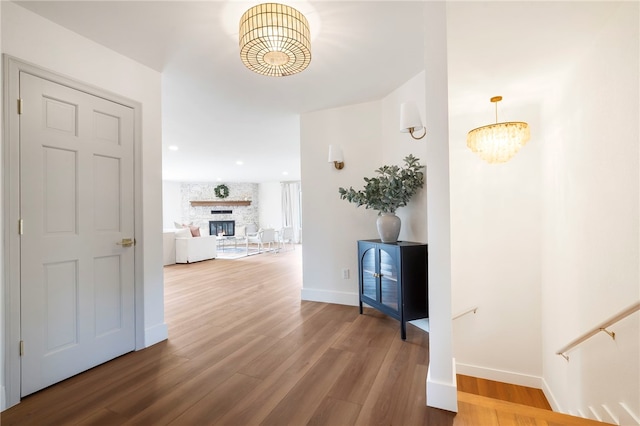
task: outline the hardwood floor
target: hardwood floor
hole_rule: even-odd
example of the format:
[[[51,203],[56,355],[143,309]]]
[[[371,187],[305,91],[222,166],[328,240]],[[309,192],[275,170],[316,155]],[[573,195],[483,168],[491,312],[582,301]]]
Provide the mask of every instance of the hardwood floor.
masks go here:
[[[425,381],[429,355],[428,334],[408,325],[406,342],[401,340],[398,322],[370,309],[360,316],[356,307],[300,301],[301,279],[301,248],[294,251],[263,254],[237,260],[214,260],[186,265],[173,265],[165,268],[166,321],[169,327],[169,340],[140,351],[128,354],[27,397],[18,405],[2,413],[0,420],[3,425],[113,425],[130,424],[153,425],[431,425],[514,425],[593,424],[554,422],[556,413],[531,407],[521,416],[512,404],[460,392],[460,411],[458,415],[425,406]],[[533,410],[547,411],[537,421]]]
[[[516,403],[548,410],[552,410],[550,405],[541,389],[538,389],[499,382],[490,380],[481,379],[474,377],[462,375],[457,375],[457,385],[458,391],[469,393],[495,399]]]

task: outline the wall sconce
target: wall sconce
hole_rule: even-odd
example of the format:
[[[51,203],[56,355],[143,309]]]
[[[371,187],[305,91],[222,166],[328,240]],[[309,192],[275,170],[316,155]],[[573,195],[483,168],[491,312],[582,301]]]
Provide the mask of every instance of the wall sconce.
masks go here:
[[[426,134],[426,129],[423,125],[415,102],[406,102],[401,104],[400,115],[400,132],[405,133],[410,133],[411,137],[416,140],[422,139]],[[422,136],[416,137],[413,133],[424,129]]]
[[[328,162],[333,163],[336,169],[340,170],[344,168],[344,163],[342,150],[339,146],[329,145],[329,149]]]

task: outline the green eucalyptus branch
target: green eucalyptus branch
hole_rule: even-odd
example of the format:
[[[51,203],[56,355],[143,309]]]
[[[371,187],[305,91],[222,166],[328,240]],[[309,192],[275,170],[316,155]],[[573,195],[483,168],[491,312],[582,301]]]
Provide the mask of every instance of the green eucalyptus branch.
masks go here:
[[[364,177],[365,184],[364,189],[355,191],[351,186],[348,190],[342,187],[338,189],[341,199],[354,203],[358,207],[363,206],[367,209],[374,209],[381,213],[395,213],[397,208],[406,206],[415,193],[424,186],[424,166],[419,163],[419,159],[410,154],[404,158],[405,167],[400,167],[396,165],[388,166],[383,166],[375,170],[378,176],[370,178]]]

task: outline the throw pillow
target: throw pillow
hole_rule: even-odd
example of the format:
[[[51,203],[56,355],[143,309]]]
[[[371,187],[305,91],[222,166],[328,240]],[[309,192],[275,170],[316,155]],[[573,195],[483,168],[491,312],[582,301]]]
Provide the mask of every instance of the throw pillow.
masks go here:
[[[192,236],[191,232],[189,228],[181,228],[177,230],[176,230],[175,234],[176,238],[192,238]]]
[[[174,225],[176,229],[186,228],[192,225],[192,222],[187,224],[182,224],[174,221]]]
[[[236,226],[235,229],[235,236],[240,237],[244,237],[246,234],[246,227],[244,226]]]
[[[195,226],[189,226],[189,227],[191,234],[192,237],[199,237],[201,236],[199,227]]]

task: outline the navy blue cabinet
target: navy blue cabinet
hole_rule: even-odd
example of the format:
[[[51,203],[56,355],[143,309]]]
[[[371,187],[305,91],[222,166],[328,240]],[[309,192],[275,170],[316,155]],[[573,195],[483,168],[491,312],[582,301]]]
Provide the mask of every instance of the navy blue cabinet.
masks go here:
[[[427,245],[411,242],[382,243],[381,240],[359,240],[358,245],[359,273],[359,300],[360,314],[363,314],[363,304],[370,306],[400,321],[401,327],[401,338],[406,340],[406,322],[417,319],[428,318],[427,263]]]

